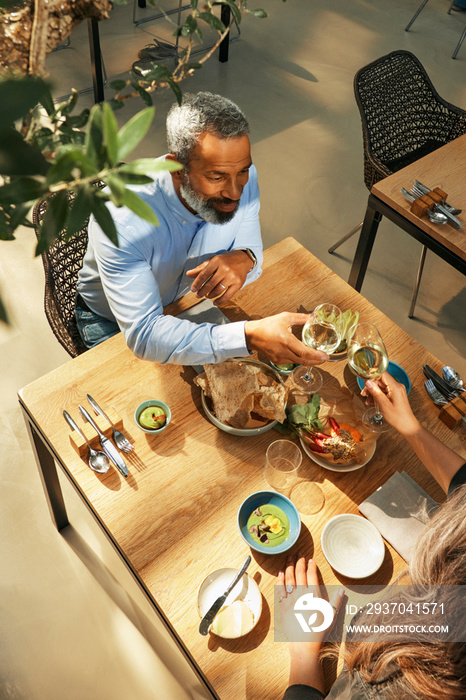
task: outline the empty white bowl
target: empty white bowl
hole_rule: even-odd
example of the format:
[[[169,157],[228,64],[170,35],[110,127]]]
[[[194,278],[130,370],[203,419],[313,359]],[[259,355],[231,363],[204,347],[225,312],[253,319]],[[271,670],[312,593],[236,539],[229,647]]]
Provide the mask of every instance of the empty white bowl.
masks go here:
[[[334,570],[345,576],[355,579],[365,578],[376,572],[382,564],[385,556],[385,546],[381,535],[372,523],[364,517],[354,514],[341,514],[332,518],[326,523],[321,536],[321,547],[325,557]]]

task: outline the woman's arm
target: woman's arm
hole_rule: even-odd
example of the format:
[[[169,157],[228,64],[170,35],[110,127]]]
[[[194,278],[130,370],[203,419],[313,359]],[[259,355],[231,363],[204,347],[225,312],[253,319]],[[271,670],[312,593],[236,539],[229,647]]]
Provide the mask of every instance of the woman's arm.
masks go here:
[[[407,396],[405,387],[388,374],[384,373],[377,382],[367,381],[362,392],[363,396],[370,395],[379,406],[385,418],[408,442],[416,454],[444,491],[448,493],[448,488],[454,475],[464,463],[465,459],[446,446],[419,423],[412,411]]]

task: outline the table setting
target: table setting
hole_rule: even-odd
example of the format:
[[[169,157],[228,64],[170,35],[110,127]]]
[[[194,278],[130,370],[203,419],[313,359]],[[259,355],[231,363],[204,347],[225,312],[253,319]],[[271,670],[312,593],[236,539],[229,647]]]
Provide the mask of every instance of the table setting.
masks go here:
[[[424,497],[429,508],[444,498],[440,489],[395,431],[374,432],[361,421],[366,408],[348,358],[359,350],[347,347],[338,359],[320,365],[323,383],[317,393],[298,394],[292,384],[295,367],[282,369],[259,357],[247,358],[247,381],[253,386],[244,413],[236,417],[244,427],[234,427],[215,415],[213,401],[198,382],[205,368],[148,363],[134,357],[119,334],[20,390],[19,398],[36,452],[52,519],[59,530],[70,522],[56,470],[65,475],[116,547],[199,680],[200,696],[232,700],[249,697],[278,698],[286,686],[288,663],[286,645],[274,642],[273,616],[275,583],[289,553],[315,558],[325,584],[352,587],[357,583],[389,585],[406,566],[405,552],[380,518],[398,515],[390,504],[394,493],[399,496],[396,508],[410,514],[416,528],[423,525],[415,510]],[[196,311],[197,299],[188,310],[182,304],[170,312],[236,321],[304,307],[311,312],[322,303],[331,303],[341,311],[359,312],[354,324],[371,323],[379,332],[386,358],[377,365],[410,384],[410,401],[416,414],[454,449],[461,450],[460,426],[452,429],[439,420],[439,409],[424,390],[422,368],[426,364],[441,375],[438,360],[291,237],[265,251],[262,278],[241,290],[221,311],[206,305]],[[327,439],[342,446],[329,418],[336,420],[338,431],[362,435],[371,449],[348,471],[331,453],[316,451],[296,433],[276,431],[280,421],[271,414],[286,393],[281,409],[285,416],[298,397],[302,407],[321,395],[319,405],[298,420],[321,420],[322,426],[308,436],[324,451]],[[89,467],[90,449],[103,452],[100,436],[79,410],[80,405],[127,464],[128,476],[124,476],[111,461],[100,464],[101,474]],[[382,346],[368,347],[363,359],[364,370],[371,377]],[[198,629],[208,610],[227,593],[205,634]],[[274,453],[276,441],[293,445],[295,456]],[[349,547],[360,556],[356,570],[345,569]],[[134,447],[127,453],[117,445],[114,428]],[[277,279],[293,279],[293,286],[278,289]],[[251,560],[238,581],[228,590],[249,556]],[[95,412],[87,395],[94,399],[107,417]],[[145,408],[149,412],[145,429],[139,420]],[[83,435],[65,421],[64,410]],[[341,550],[342,531],[346,539]]]

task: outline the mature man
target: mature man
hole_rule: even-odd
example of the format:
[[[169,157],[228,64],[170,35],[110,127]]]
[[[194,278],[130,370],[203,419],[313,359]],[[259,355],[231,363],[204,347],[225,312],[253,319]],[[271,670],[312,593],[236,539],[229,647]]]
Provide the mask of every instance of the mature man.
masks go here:
[[[274,361],[314,364],[327,360],[327,355],[309,349],[291,333],[292,325],[302,325],[308,317],[304,314],[284,313],[267,319],[218,325],[206,323],[198,324],[163,314],[163,307],[190,291],[214,301],[218,306],[227,301],[245,284],[253,281],[261,275],[262,249],[259,220],[259,194],[256,171],[251,160],[248,122],[237,106],[226,98],[206,92],[185,95],[181,106],[174,105],[167,116],[167,137],[169,152],[165,159],[180,162],[184,169],[173,172],[159,171],[153,174],[154,183],[133,188],[156,212],[160,225],[156,227],[140,219],[128,209],[109,206],[118,231],[119,247],[115,247],[92,218],[89,227],[89,244],[79,276],[76,312],[78,327],[86,345],[90,347],[121,330],[130,348],[140,358],[164,363],[193,364],[220,362],[232,357],[246,356],[256,349]]]

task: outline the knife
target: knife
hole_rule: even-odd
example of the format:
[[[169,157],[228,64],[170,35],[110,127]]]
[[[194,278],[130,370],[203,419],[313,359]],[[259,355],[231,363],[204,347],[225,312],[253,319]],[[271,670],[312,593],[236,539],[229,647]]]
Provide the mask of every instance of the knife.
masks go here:
[[[448,210],[449,210],[451,214],[456,215],[460,214],[463,211],[454,207],[449,204],[444,200],[442,200],[442,205]],[[428,195],[431,190],[426,186],[421,183],[417,180],[414,180],[414,183],[423,193]]]
[[[83,406],[79,405],[79,409],[82,415],[93,427],[99,435],[101,445],[103,450],[125,478],[128,476],[128,469],[126,464],[117,449],[113,444],[100,430],[95,422],[87,411]]]
[[[223,595],[216,600],[201,620],[199,627],[199,631],[201,635],[206,636],[214,619],[224,604],[227,597],[236,584],[240,581],[251,561],[251,556],[248,555],[241,569],[237,574],[231,584],[227,588]]]
[[[434,210],[443,213],[447,217],[448,223],[458,230],[462,230],[462,224],[445,206],[438,204],[434,204]]]
[[[449,400],[457,397],[461,398],[464,403],[466,403],[466,399],[461,395],[463,394],[457,392],[439,375],[428,365],[423,365],[423,371],[425,375],[432,380],[434,384],[443,395]]]

